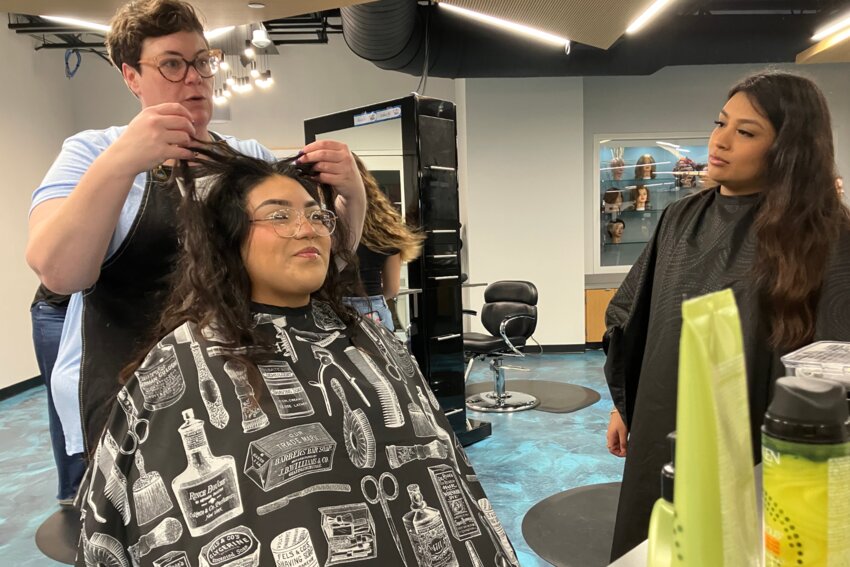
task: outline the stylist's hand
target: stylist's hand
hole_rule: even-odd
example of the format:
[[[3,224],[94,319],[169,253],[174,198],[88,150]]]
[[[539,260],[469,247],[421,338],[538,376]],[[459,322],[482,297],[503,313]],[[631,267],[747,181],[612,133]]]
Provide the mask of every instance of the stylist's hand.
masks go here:
[[[343,143],[330,140],[321,140],[309,144],[302,149],[302,156],[298,159],[298,163],[313,163],[313,170],[316,174],[315,181],[333,186],[346,201],[354,200],[365,201],[365,191],[362,179],[353,156],[347,145]]]
[[[123,173],[133,175],[150,170],[168,160],[193,159],[193,152],[190,148],[193,143],[192,139],[196,134],[191,115],[185,107],[178,103],[165,103],[145,108],[131,121],[124,132],[106,151],[117,168]]]
[[[606,435],[607,447],[610,453],[619,457],[625,457],[627,449],[627,441],[628,431],[627,427],[618,411],[613,411],[610,416],[609,424]]]

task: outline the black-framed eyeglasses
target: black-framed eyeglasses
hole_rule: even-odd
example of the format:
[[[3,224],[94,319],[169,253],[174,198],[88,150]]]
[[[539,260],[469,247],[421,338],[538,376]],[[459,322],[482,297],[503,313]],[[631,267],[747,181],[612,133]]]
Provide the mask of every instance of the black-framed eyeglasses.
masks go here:
[[[213,49],[199,53],[192,61],[187,60],[180,56],[172,54],[159,55],[151,60],[139,60],[138,63],[156,67],[165,79],[175,83],[184,81],[188,73],[190,67],[194,67],[200,76],[205,79],[213,77],[218,72],[222,56],[221,50]]]
[[[303,220],[307,221],[317,236],[329,236],[334,232],[337,221],[337,215],[331,211],[322,209],[301,210],[289,208],[272,208],[264,207],[260,212],[259,218],[251,219],[251,223],[269,222],[279,237],[286,238],[292,238],[297,234],[301,227]]]

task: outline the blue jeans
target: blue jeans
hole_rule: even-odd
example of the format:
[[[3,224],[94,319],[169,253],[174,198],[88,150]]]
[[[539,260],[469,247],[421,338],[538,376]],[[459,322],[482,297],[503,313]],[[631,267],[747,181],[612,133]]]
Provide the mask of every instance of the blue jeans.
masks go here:
[[[38,367],[46,385],[47,393],[49,428],[51,443],[58,474],[58,500],[74,499],[86,467],[82,453],[71,455],[66,454],[63,428],[54,406],[51,388],[51,375],[57,356],[65,315],[65,308],[57,308],[45,302],[37,302],[31,309],[33,341]]]
[[[389,308],[383,295],[376,295],[364,298],[362,297],[347,297],[343,298],[343,302],[356,310],[363,315],[369,317],[377,322],[382,323],[389,331],[394,332],[395,329]]]

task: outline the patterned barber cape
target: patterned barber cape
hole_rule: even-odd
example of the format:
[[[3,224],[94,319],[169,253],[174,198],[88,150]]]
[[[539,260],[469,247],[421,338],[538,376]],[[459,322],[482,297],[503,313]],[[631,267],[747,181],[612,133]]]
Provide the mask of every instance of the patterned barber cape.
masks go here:
[[[119,395],[86,477],[82,515],[83,527],[76,566],[227,567],[330,567],[341,564],[422,567],[519,565],[513,550],[462,449],[413,358],[392,334],[367,319],[346,326],[326,303],[313,301],[309,307],[289,308],[255,305],[258,328],[274,337],[276,353],[257,360],[255,367],[232,356],[234,350],[216,341],[215,334],[187,322],[160,341]]]

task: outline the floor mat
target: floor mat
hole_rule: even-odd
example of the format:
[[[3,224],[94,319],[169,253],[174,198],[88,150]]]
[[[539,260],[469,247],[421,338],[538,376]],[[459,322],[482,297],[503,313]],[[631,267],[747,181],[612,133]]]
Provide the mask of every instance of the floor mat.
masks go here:
[[[570,413],[592,405],[601,399],[599,393],[592,389],[576,385],[550,381],[538,380],[506,380],[506,390],[521,392],[535,396],[541,401],[540,405],[533,409],[553,413]],[[468,396],[493,390],[493,381],[468,384],[466,388],[466,395]]]
[[[532,550],[556,567],[604,567],[610,564],[610,552],[620,488],[620,482],[584,486],[558,493],[543,500],[532,507],[525,516],[522,523],[523,536]]]
[[[38,529],[35,538],[37,547],[48,557],[62,563],[73,565],[75,559],[80,530],[80,511],[76,509],[60,509],[49,517]]]

